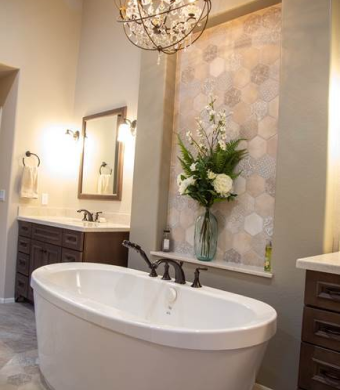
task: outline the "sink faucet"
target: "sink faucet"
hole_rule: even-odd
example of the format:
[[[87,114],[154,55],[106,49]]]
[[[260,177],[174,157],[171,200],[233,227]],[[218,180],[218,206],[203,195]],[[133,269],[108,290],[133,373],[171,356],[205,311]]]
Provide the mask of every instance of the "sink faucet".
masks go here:
[[[82,213],[82,212],[84,213],[83,220],[83,221],[94,222],[94,215],[92,213],[85,209],[84,209],[77,210],[77,213]]]
[[[146,254],[139,245],[126,240],[121,244],[126,247],[134,250],[141,255],[141,256],[146,263],[151,272],[150,271],[149,277],[157,277],[157,273],[156,271],[159,266],[164,263],[166,266],[166,271],[167,273],[168,265],[172,265],[175,270],[175,283],[181,284],[185,284],[186,280],[183,268],[182,267],[182,263],[169,259],[161,259],[153,263],[149,260]]]

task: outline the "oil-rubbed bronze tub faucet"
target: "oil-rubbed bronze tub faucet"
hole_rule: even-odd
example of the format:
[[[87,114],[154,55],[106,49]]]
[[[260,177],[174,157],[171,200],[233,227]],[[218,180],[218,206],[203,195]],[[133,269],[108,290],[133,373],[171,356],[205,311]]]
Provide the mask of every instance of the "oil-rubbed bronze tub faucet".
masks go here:
[[[158,277],[156,270],[161,264],[165,264],[165,273],[162,280],[171,280],[168,275],[168,269],[169,265],[172,265],[175,271],[175,283],[181,284],[185,284],[186,282],[185,274],[182,265],[183,263],[178,262],[174,260],[168,259],[161,259],[153,263],[149,260],[146,254],[139,245],[136,244],[126,240],[121,244],[124,246],[135,251],[140,254],[143,259],[146,263],[151,272],[150,271],[149,277]]]

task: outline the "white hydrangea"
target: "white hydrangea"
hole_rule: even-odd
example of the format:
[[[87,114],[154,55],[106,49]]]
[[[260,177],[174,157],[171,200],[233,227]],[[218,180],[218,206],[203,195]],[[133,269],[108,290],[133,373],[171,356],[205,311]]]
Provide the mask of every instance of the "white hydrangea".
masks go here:
[[[179,191],[180,195],[184,195],[187,189],[190,185],[194,185],[196,183],[196,179],[192,176],[189,177],[181,181],[179,185]]]
[[[225,174],[218,174],[212,184],[216,192],[222,197],[227,197],[230,193],[232,189],[233,185],[233,181],[230,176],[229,176]]]

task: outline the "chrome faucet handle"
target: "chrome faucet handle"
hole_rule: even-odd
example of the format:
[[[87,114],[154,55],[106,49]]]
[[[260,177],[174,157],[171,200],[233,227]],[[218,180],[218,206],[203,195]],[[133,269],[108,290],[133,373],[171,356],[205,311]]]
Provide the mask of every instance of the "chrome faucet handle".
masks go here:
[[[202,286],[200,282],[200,271],[208,271],[208,268],[196,268],[194,275],[195,275],[194,281],[192,285],[190,286],[193,288],[202,288]]]

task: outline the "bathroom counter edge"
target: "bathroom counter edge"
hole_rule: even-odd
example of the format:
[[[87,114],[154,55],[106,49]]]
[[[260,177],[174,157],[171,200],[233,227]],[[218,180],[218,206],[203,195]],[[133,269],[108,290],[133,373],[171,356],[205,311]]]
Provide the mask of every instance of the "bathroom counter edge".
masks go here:
[[[106,223],[99,223],[94,226],[82,226],[80,221],[73,224],[65,218],[65,221],[62,221],[62,218],[44,217],[38,217],[18,216],[17,219],[19,221],[28,222],[53,227],[65,229],[87,233],[96,232],[130,232],[130,227],[110,222]]]
[[[316,256],[298,259],[295,266],[299,269],[322,272],[327,273],[336,274],[340,275],[340,252],[333,252],[335,253],[324,254]]]

